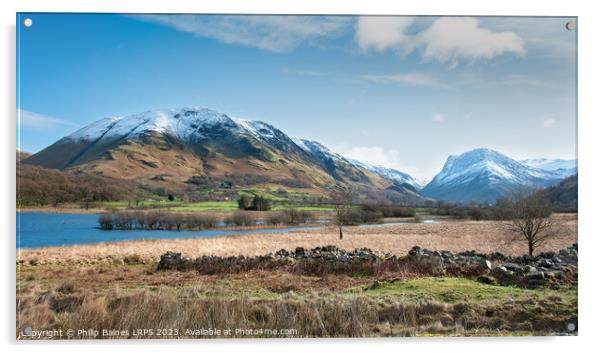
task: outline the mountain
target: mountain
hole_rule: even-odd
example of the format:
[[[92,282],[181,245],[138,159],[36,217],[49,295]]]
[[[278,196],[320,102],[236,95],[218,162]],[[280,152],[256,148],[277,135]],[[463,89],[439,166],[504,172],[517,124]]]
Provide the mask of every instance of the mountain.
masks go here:
[[[555,211],[564,212],[577,212],[578,206],[578,177],[576,174],[565,179],[557,185],[541,190],[542,199],[549,201]]]
[[[267,123],[236,118],[202,107],[150,111],[128,116],[106,118],[93,123],[61,139],[45,149],[26,159],[24,163],[62,170],[71,170],[113,178],[131,180],[152,188],[172,186],[186,187],[216,185],[224,182],[235,187],[286,187],[309,193],[322,194],[336,184],[345,184],[365,194],[384,196],[391,200],[413,202],[423,199],[416,191],[398,187],[397,182],[354,164],[315,141],[291,138],[279,129]]]
[[[558,173],[532,167],[490,149],[480,148],[463,153],[457,157],[453,155],[448,158],[442,170],[420,192],[429,197],[441,200],[463,203],[472,202],[494,202],[498,197],[506,195],[519,187],[527,187],[540,188],[555,185],[563,179]]]
[[[537,159],[532,159],[522,160],[521,162],[531,167],[542,169],[548,171],[554,172],[561,176],[565,178],[577,173],[577,160],[573,159],[554,159],[541,158]]]
[[[408,184],[414,188],[415,190],[419,190],[424,187],[425,184],[408,174],[392,168],[371,165],[366,163],[355,160],[350,160],[350,162],[357,166],[371,171],[385,178],[391,179],[396,181],[402,184]]]

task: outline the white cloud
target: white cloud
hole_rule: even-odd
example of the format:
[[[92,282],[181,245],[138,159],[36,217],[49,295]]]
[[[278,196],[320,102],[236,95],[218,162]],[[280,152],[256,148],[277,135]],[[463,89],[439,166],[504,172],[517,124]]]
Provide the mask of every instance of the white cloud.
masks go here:
[[[565,26],[568,21],[574,21],[577,19],[571,17],[563,18],[555,17],[541,18],[519,17],[498,17],[494,18],[487,18],[483,20],[490,29],[501,31],[511,30],[523,39],[530,50],[543,52],[547,56],[552,56],[574,60],[577,48],[574,31],[568,31]]]
[[[480,26],[476,19],[467,17],[442,17],[434,21],[430,27],[417,36],[418,43],[423,46],[423,57],[428,60],[433,60],[456,63],[461,59],[472,61],[480,59],[491,59],[499,54],[512,53],[521,56],[525,54],[524,45],[522,39],[512,32],[494,32]]]
[[[382,52],[388,49],[398,47],[406,42],[410,39],[405,33],[406,29],[413,23],[414,17],[392,17],[370,16],[360,16],[357,21],[356,28],[356,41],[361,50],[366,51],[372,49],[378,52]]]
[[[254,15],[226,15],[222,16],[208,15],[136,15],[134,18],[166,25],[181,31],[191,33],[197,36],[209,38],[230,44],[239,44],[276,52],[285,52],[294,49],[301,41],[314,38],[335,36],[341,34],[348,26],[351,18],[332,16],[296,16]]]
[[[417,73],[403,73],[384,75],[362,75],[361,78],[371,81],[375,82],[388,83],[397,83],[402,85],[415,86],[425,86],[439,88],[449,88],[449,86],[433,76],[429,74],[425,73]]]
[[[511,53],[521,56],[525,54],[524,42],[516,33],[508,31],[502,32],[494,32],[489,29],[481,27],[475,18],[465,17],[441,17],[436,19],[424,30],[415,34],[408,33],[414,19],[410,17],[359,17],[356,26],[356,41],[361,50],[372,49],[381,52],[391,48],[403,53],[409,53],[415,50],[420,51],[423,59],[450,63],[455,66],[462,59],[470,62],[482,59],[490,59],[505,53]]]
[[[553,118],[547,118],[543,120],[542,124],[544,128],[548,129],[553,128],[556,124],[556,120]]]
[[[340,153],[350,159],[354,159],[359,161],[377,166],[382,166],[392,168],[399,168],[400,162],[400,154],[398,150],[394,149],[386,149],[376,146],[356,146]]]
[[[444,115],[442,114],[436,114],[432,117],[432,121],[439,123],[441,123],[445,121],[446,120]]]
[[[25,126],[31,127],[33,128],[44,129],[60,127],[79,127],[79,125],[75,123],[59,118],[52,117],[37,113],[22,109],[18,109],[18,114],[19,124]]]

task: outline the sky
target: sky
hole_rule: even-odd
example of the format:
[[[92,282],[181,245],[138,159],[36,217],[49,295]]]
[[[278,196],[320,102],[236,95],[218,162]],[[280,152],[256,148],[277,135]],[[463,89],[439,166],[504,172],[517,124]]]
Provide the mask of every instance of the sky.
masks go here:
[[[69,14],[17,14],[17,70],[18,149],[35,153],[81,127],[107,116],[121,116],[157,109],[204,106],[235,117],[268,122],[291,136],[316,140],[346,157],[401,170],[428,182],[442,167],[448,156],[479,147],[489,147],[516,159],[537,158],[576,158],[576,18],[494,17],[264,16]],[[31,26],[22,25],[26,18],[31,20]]]

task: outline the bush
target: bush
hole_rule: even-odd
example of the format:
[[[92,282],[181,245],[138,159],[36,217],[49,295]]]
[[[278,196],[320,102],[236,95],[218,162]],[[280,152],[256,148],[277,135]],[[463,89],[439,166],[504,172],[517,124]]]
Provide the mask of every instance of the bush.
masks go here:
[[[209,229],[217,227],[219,222],[217,218],[213,216],[207,215],[193,215],[188,218],[188,223],[191,228],[202,230],[203,229]]]
[[[360,214],[362,223],[381,223],[383,219],[383,215],[381,211],[365,210],[361,210]]]
[[[301,210],[296,209],[291,207],[285,211],[284,212],[287,219],[287,223],[292,225],[306,223],[310,221],[313,217],[311,213],[307,211]]]
[[[226,223],[229,224],[236,226],[252,226],[257,224],[251,214],[245,211],[236,211],[227,221]]]
[[[250,210],[261,211],[268,211],[271,209],[271,205],[269,200],[268,199],[261,196],[256,195],[252,200]]]
[[[362,223],[362,214],[360,210],[356,209],[351,209],[345,214],[342,220],[344,225],[357,225]]]
[[[251,206],[251,199],[249,196],[242,194],[237,201],[238,205],[238,208],[242,210],[246,210],[250,208]]]
[[[265,218],[265,223],[269,225],[275,226],[276,225],[283,225],[288,224],[288,220],[289,220],[288,216],[283,212],[274,212],[276,213],[272,213]]]
[[[112,230],[114,227],[113,220],[111,216],[111,215],[102,214],[104,215],[100,215],[98,220],[100,228],[106,230]]]
[[[265,219],[266,224],[271,225],[293,225],[304,224],[309,222],[313,219],[313,215],[309,211],[300,210],[291,207],[287,210],[275,213],[272,213],[267,217]]]
[[[110,230],[115,229],[120,230],[143,229],[151,230],[154,229],[176,230],[187,229],[206,229],[218,227],[218,220],[216,217],[204,215],[191,215],[175,213],[159,212],[137,212],[121,212],[110,214],[104,214],[99,216],[98,222],[101,229]]]

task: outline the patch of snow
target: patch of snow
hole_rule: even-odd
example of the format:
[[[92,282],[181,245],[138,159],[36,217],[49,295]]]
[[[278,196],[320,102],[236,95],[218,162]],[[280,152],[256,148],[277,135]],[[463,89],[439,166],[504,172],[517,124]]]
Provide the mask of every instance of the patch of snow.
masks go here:
[[[296,138],[292,138],[292,141],[298,146],[309,153],[318,157],[319,158],[328,158],[334,160],[340,160],[350,162],[342,156],[332,151],[323,145],[316,141],[309,140],[305,139]]]

